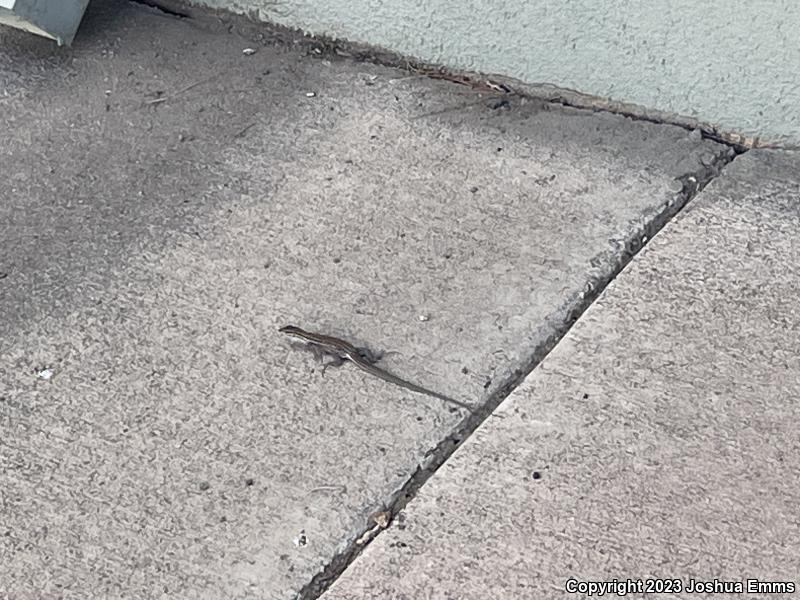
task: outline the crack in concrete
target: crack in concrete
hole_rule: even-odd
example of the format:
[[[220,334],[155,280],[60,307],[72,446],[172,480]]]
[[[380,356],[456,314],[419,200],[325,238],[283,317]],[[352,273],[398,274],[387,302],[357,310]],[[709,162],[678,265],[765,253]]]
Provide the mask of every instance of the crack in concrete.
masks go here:
[[[192,15],[188,9],[177,3],[166,0],[128,0],[130,2],[150,7],[167,15],[182,19],[191,19]]]
[[[500,388],[490,395],[485,404],[440,442],[427,456],[427,461],[419,466],[404,485],[385,506],[393,521],[417,494],[424,485],[452,455],[494,412],[505,399],[542,361],[566,334],[580,317],[594,302],[604,290],[661,229],[665,226],[731,162],[740,154],[748,150],[742,148],[731,150],[730,145],[728,151],[720,151],[714,160],[697,171],[679,177],[682,188],[672,200],[629,235],[621,251],[605,257],[612,266],[606,273],[590,279],[584,290],[575,294],[567,301],[564,319],[532,353],[528,361],[514,372]],[[297,593],[296,600],[315,600],[325,593],[363,551],[383,533],[384,527],[377,529],[374,520],[369,519],[344,550],[338,554]]]

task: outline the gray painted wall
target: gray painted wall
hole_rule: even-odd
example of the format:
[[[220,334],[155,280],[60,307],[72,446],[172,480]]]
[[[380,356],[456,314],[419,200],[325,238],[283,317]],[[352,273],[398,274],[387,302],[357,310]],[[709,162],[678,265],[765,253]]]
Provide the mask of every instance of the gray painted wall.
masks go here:
[[[693,118],[731,131],[795,144],[800,143],[800,3],[796,0],[673,0],[606,0],[567,0],[559,2],[533,0],[201,0],[205,5],[258,14],[259,18],[311,32],[376,45],[427,61],[464,69],[511,76],[525,82],[551,84],[585,93]]]

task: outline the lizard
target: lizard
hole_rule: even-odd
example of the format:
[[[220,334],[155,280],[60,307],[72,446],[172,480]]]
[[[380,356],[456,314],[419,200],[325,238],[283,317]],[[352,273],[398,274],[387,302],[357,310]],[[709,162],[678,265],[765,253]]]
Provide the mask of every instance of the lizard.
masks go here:
[[[294,325],[287,325],[279,328],[279,332],[283,333],[307,343],[310,349],[318,355],[324,354],[331,356],[334,360],[323,367],[342,365],[347,359],[361,370],[382,380],[414,392],[430,396],[472,412],[474,411],[469,405],[439,393],[407,381],[373,364],[380,358],[365,348],[359,348],[344,340],[331,336],[306,331]]]

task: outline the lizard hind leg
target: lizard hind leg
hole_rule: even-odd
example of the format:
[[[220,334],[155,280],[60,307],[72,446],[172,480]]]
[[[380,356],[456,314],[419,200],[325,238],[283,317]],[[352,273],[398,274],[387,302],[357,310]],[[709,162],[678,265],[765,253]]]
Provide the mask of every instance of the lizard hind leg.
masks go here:
[[[378,351],[373,351],[366,347],[358,347],[356,349],[361,358],[367,362],[373,364],[381,360],[385,353]]]
[[[396,351],[375,351],[365,347],[358,347],[357,350],[362,359],[371,364],[374,364],[382,360],[384,357],[395,354],[401,354]]]

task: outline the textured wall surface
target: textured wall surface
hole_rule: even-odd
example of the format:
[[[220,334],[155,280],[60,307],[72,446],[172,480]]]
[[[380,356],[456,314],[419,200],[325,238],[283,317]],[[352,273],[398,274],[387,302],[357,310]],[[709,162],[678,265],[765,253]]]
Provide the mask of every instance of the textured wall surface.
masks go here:
[[[454,67],[516,77],[528,83],[547,83],[602,97],[695,118],[729,130],[770,139],[800,143],[800,118],[796,109],[800,102],[800,4],[790,0],[768,2],[736,0],[732,1],[657,0],[649,3],[619,0],[600,3],[589,0],[568,0],[556,3],[537,0],[243,0],[202,0],[203,4],[257,15],[262,19],[316,33],[377,45],[394,51]]]

